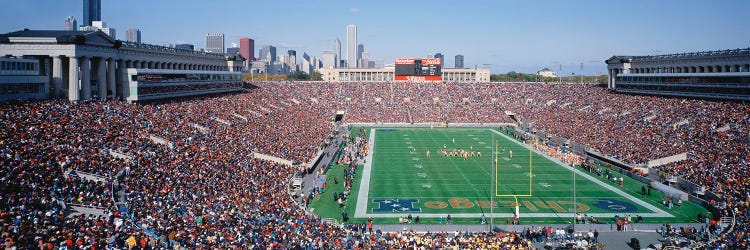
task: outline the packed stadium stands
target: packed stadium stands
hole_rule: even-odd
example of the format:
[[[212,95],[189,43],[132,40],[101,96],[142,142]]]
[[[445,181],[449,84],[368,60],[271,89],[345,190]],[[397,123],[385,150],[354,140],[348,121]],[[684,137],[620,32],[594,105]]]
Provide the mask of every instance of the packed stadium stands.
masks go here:
[[[688,160],[657,167],[662,171],[682,177],[707,188],[724,199],[726,216],[733,212],[737,219],[736,229],[712,244],[740,248],[750,240],[748,169],[750,157],[750,106],[744,103],[618,94],[597,86],[584,84],[466,83],[359,83],[257,82],[256,87],[241,93],[131,105],[120,101],[90,101],[74,104],[59,99],[0,104],[0,230],[4,245],[27,249],[58,246],[103,248],[107,246],[154,248],[162,244],[196,248],[203,247],[324,248],[432,246],[478,248],[486,245],[521,246],[530,244],[523,234],[468,233],[464,234],[402,232],[370,234],[324,222],[294,202],[287,192],[290,177],[298,170],[291,167],[252,158],[253,151],[302,163],[313,160],[323,141],[333,130],[332,117],[337,110],[346,110],[344,122],[390,123],[514,123],[505,111],[513,111],[518,119],[532,121],[537,129],[593,147],[605,154],[633,164],[681,153],[689,153]],[[66,206],[85,206],[103,210],[103,215],[64,215]]]

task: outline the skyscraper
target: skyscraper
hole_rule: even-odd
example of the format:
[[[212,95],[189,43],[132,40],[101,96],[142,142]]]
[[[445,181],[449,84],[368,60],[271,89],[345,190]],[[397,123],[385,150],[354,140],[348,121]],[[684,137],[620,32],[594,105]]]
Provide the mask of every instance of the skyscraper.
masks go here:
[[[310,74],[312,73],[312,67],[313,67],[312,63],[313,63],[310,57],[307,53],[303,53],[303,55],[301,59],[301,64],[300,71]]]
[[[126,40],[129,42],[137,43],[141,43],[141,31],[138,29],[133,28],[126,30]]]
[[[265,45],[260,49],[259,58],[262,60],[266,60],[270,62],[272,62],[276,60],[276,47],[269,45]]]
[[[370,68],[369,65],[369,53],[363,51],[361,54],[361,58],[359,59],[360,63],[359,62],[360,68]],[[362,47],[363,49],[363,46]]]
[[[225,45],[224,34],[222,33],[207,33],[206,38],[206,50],[207,52],[218,53],[224,53],[225,51]]]
[[[78,29],[77,21],[76,21],[75,17],[71,16],[70,16],[65,19],[64,30],[70,31],[74,31]]]
[[[357,30],[356,25],[348,25],[347,28],[347,67],[352,68],[357,68]]]
[[[339,66],[339,62],[341,59],[341,43],[338,37],[337,37],[333,44],[333,52],[335,56],[336,60],[336,61],[334,64],[334,68],[338,68],[340,65]]]
[[[323,68],[336,68],[337,59],[334,51],[323,51],[322,60]]]
[[[94,21],[101,21],[101,0],[83,0],[83,26],[92,26]]]
[[[464,56],[462,55],[456,55],[454,65],[455,63],[455,68],[464,68]]]
[[[358,44],[357,49],[357,67],[360,68],[365,68],[366,65],[362,63],[362,55],[364,51],[364,45],[362,44]]]
[[[445,67],[444,66],[444,55],[441,53],[436,53],[434,56],[434,58],[440,58],[441,60],[441,68]]]
[[[295,72],[297,71],[296,60],[296,51],[294,50],[288,50],[288,54],[289,58],[288,63],[290,66],[290,71]]]
[[[254,40],[249,38],[241,38],[240,41],[240,55],[246,59],[247,61],[251,61],[255,60],[254,45]]]

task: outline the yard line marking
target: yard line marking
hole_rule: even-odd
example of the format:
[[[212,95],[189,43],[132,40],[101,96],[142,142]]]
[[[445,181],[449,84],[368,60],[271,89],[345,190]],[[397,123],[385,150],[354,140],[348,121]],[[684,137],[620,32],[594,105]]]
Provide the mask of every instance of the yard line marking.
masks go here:
[[[631,195],[622,190],[616,188],[606,184],[600,180],[594,177],[584,173],[577,169],[571,167],[565,164],[558,160],[544,154],[537,150],[531,149],[536,153],[561,166],[569,170],[573,171],[578,175],[583,177],[611,191],[616,193],[621,196],[630,200],[652,211],[655,216],[651,217],[664,217],[673,218],[674,216],[668,213],[663,210],[658,208],[653,205],[646,202]],[[499,135],[517,144],[522,146],[527,149],[531,148],[527,145],[519,143],[508,136],[504,134],[493,129],[489,129],[494,133]]]

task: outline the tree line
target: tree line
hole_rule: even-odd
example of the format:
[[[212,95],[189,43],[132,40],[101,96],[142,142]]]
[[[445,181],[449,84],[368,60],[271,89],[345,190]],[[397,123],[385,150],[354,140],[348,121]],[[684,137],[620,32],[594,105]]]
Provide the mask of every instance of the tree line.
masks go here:
[[[569,76],[557,77],[545,77],[535,74],[520,73],[515,71],[511,71],[504,74],[492,74],[489,79],[493,82],[547,82],[549,83],[562,81],[563,82],[581,82],[581,78],[584,83],[595,83],[602,84],[606,83],[608,79],[608,75],[590,76],[582,76],[584,77],[573,75]]]

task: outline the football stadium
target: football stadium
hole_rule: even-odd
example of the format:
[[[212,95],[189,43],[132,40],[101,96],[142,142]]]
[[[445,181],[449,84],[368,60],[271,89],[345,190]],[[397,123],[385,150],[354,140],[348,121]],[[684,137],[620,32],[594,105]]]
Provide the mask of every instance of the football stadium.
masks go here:
[[[305,249],[750,249],[750,50],[747,46],[749,25],[747,1],[696,2],[689,4],[654,1],[647,7],[624,10],[628,18],[611,18],[609,10],[631,7],[610,0],[574,5],[542,0],[522,2],[486,1],[480,5],[454,1],[437,4],[409,1],[353,7],[341,1],[228,1],[127,1],[63,1],[4,1],[0,40],[0,246],[6,249]],[[80,26],[70,9],[84,10]],[[560,34],[544,22],[571,28]],[[646,10],[675,9],[655,16]],[[129,28],[118,37],[115,27]],[[293,23],[316,29],[297,28]]]

